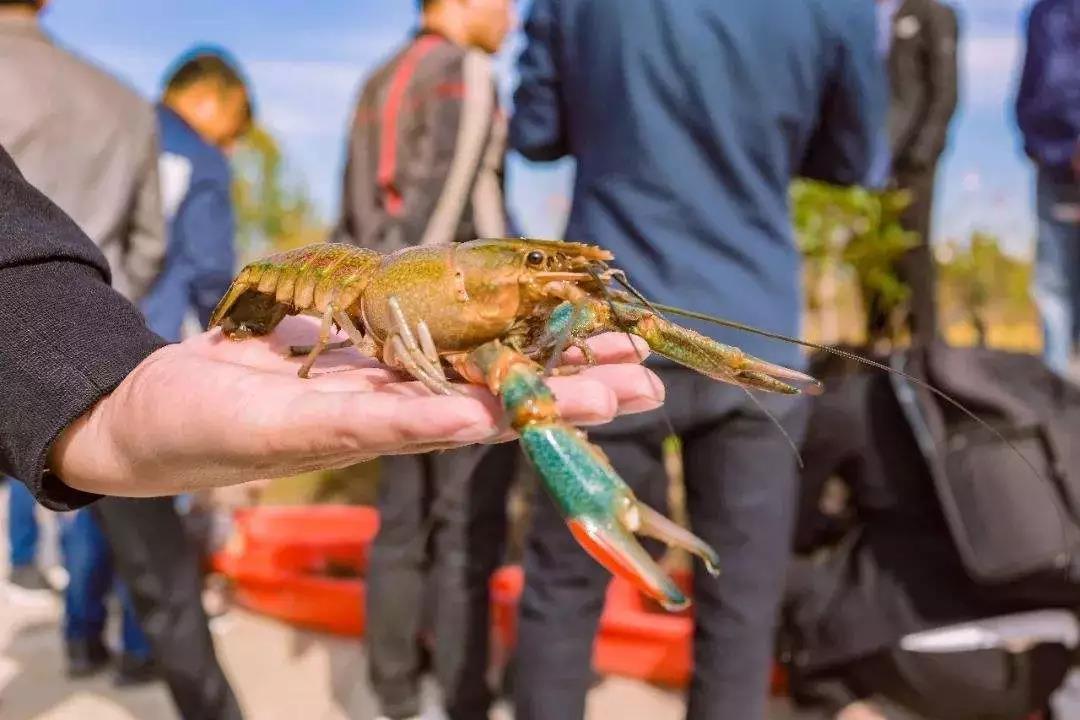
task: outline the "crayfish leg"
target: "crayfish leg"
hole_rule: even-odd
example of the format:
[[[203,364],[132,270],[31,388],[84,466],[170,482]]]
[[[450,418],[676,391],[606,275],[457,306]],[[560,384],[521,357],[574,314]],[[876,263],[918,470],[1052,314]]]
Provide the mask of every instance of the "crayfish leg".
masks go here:
[[[316,345],[294,345],[289,347],[289,355],[294,357],[307,355],[312,352]],[[353,346],[352,340],[345,340],[326,344],[322,352],[344,349]]]
[[[441,362],[427,326],[421,321],[419,332],[428,348],[426,353],[418,342],[396,298],[390,296],[388,303],[394,332],[386,341],[387,352],[384,356],[388,364],[398,363],[413,377],[437,394],[452,395],[458,392],[448,380],[441,366]],[[433,360],[429,355],[435,355]]]
[[[333,309],[329,306],[324,313],[322,318],[318,340],[308,353],[307,357],[298,372],[299,377],[306,379],[309,377],[310,371],[319,355],[325,350],[328,345],[333,317]]]

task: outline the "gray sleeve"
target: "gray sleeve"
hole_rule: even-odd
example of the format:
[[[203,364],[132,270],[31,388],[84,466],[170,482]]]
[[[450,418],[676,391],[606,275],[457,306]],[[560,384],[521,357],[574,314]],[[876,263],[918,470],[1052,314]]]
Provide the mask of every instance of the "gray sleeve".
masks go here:
[[[158,162],[159,150],[154,114],[148,110],[143,130],[143,150],[138,162],[134,184],[126,251],[122,261],[125,276],[131,285],[128,289],[132,301],[137,302],[146,295],[160,271],[166,253],[167,237],[161,202]]]

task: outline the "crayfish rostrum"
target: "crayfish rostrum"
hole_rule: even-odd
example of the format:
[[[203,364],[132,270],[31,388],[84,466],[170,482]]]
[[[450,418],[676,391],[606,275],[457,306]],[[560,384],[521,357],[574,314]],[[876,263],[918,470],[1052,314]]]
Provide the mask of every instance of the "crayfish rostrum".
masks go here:
[[[790,394],[801,392],[793,383],[817,385],[810,376],[765,362],[667,320],[653,307],[616,286],[623,273],[608,264],[613,255],[597,246],[576,243],[517,239],[494,239],[408,248],[387,255],[345,244],[318,244],[268,257],[244,267],[215,311],[211,323],[232,338],[269,333],[285,315],[301,313],[321,318],[321,333],[298,371],[305,378],[321,351],[350,344],[387,365],[402,370],[438,394],[456,393],[449,372],[467,382],[485,385],[499,397],[525,451],[580,544],[607,569],[634,582],[644,592],[672,610],[689,604],[686,597],[633,537],[634,533],[649,535],[699,556],[711,572],[718,572],[715,552],[697,537],[639,501],[596,446],[590,444],[583,432],[561,420],[545,378],[545,365],[556,364],[568,347],[577,347],[591,360],[585,338],[604,332],[628,332],[643,338],[654,352],[715,379],[747,388]],[[348,342],[329,343],[332,326],[346,333]]]

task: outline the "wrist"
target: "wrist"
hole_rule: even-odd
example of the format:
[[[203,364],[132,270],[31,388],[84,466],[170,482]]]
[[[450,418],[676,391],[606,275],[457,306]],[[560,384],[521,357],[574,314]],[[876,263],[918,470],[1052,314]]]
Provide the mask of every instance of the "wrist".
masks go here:
[[[140,488],[146,485],[139,480],[148,476],[147,468],[142,467],[139,450],[145,445],[154,453],[143,458],[152,460],[161,450],[154,447],[152,418],[141,412],[138,386],[147,372],[170,348],[166,346],[154,352],[133,369],[113,391],[103,396],[89,409],[63,429],[49,448],[46,467],[67,486],[78,491],[103,495],[132,496],[146,495]],[[132,429],[137,437],[126,437]]]
[[[124,495],[125,484],[123,480],[124,474],[119,471],[114,444],[103,431],[100,415],[106,410],[109,396],[105,396],[92,408],[63,429],[49,449],[46,459],[46,472],[53,475],[69,488],[82,492],[103,495]]]

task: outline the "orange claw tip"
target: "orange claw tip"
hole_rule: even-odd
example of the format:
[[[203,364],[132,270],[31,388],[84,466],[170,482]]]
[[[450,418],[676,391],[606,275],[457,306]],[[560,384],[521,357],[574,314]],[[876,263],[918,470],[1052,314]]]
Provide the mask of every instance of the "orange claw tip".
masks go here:
[[[690,601],[671,578],[667,576],[636,540],[622,528],[602,527],[598,524],[580,519],[569,519],[566,524],[573,536],[588,554],[613,574],[628,581],[644,594],[657,602],[669,611],[677,611],[690,607]]]

